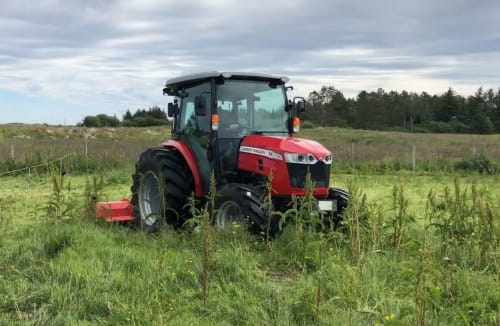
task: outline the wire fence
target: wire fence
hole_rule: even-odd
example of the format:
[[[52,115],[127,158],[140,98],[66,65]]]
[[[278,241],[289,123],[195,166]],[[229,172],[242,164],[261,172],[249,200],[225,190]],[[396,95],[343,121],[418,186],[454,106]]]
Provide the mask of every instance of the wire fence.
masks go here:
[[[339,146],[335,145],[332,151],[336,159],[343,162],[356,163],[370,162],[388,160],[396,160],[407,163],[412,166],[417,166],[419,163],[426,162],[438,164],[448,163],[479,155],[482,155],[492,160],[500,162],[500,144],[479,144],[471,146],[455,145],[447,145],[443,146],[434,144],[421,145],[403,144],[375,144],[351,143],[347,146]]]
[[[98,158],[104,155],[112,155],[118,158],[127,159],[141,152],[148,146],[156,146],[159,144],[150,141],[136,140],[119,141],[111,140],[102,140],[96,139],[90,140],[84,139],[80,140],[68,139],[57,139],[51,140],[43,139],[39,140],[33,139],[16,139],[8,142],[0,143],[0,156],[4,159],[22,160],[31,158],[36,156],[49,157],[56,157],[65,155],[65,154],[74,152],[80,156],[88,157],[90,160]]]
[[[103,168],[116,166],[124,163],[128,164],[137,160],[141,152],[150,147],[158,146],[158,143],[138,140],[126,141],[75,139],[56,139],[52,140],[42,139],[16,139],[8,142],[0,143],[0,176],[9,175],[27,172],[40,171],[49,166],[53,166],[58,164],[63,169],[85,171],[89,168],[95,168],[97,165]]]
[[[88,168],[89,164],[100,164],[105,167],[123,163],[134,163],[146,148],[158,146],[158,142],[142,140],[68,139],[13,139],[6,142],[0,143],[0,176],[28,171],[28,173],[39,168],[58,163],[62,165],[71,163],[81,169]],[[478,142],[470,145],[437,142],[420,143],[416,144],[391,142],[343,142],[327,140],[323,142],[328,149],[332,151],[334,158],[334,164],[358,164],[389,161],[399,162],[406,169],[417,169],[425,165],[445,165],[477,155],[482,155],[496,162],[500,162],[500,144],[495,142],[483,143]]]
[[[27,171],[28,172],[28,176],[31,176],[31,171],[37,168],[42,167],[47,167],[53,165],[55,165],[55,163],[59,163],[59,166],[62,171],[62,169],[63,161],[66,159],[71,157],[76,158],[77,156],[75,152],[71,153],[63,156],[47,162],[29,166],[24,167],[2,172],[0,172],[0,176],[15,174],[23,171]]]

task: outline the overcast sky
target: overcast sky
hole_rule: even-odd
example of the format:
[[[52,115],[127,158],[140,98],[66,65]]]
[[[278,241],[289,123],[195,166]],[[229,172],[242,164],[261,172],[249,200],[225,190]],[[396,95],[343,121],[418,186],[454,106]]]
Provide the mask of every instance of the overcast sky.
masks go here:
[[[87,115],[101,113],[116,114],[120,119],[126,109],[134,110],[155,105],[165,108],[168,99],[161,96],[165,80],[182,74],[213,70],[262,72],[289,76],[296,94],[305,96],[324,85],[332,85],[349,97],[355,97],[360,90],[375,91],[380,87],[386,90],[404,90],[442,95],[450,86],[463,96],[472,95],[480,86],[497,89],[500,85],[500,0],[345,1],[341,0],[259,0],[249,1],[207,0],[203,1],[113,0],[60,1],[56,0],[0,0],[0,122],[45,122],[53,124],[74,124]]]

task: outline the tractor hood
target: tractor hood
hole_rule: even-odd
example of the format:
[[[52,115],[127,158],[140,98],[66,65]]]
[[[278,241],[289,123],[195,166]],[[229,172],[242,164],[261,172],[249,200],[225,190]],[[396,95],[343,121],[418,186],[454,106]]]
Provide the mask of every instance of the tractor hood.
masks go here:
[[[286,154],[299,154],[312,155],[316,160],[331,164],[331,152],[318,142],[311,140],[292,137],[269,136],[257,135],[247,135],[242,141],[240,147],[240,152],[250,153],[266,157],[277,160],[284,160]]]

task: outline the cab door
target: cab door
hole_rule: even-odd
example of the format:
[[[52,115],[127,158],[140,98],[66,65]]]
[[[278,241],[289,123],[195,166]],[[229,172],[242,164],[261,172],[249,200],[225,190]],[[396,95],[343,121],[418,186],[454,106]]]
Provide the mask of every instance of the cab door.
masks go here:
[[[175,133],[178,140],[187,144],[195,154],[202,178],[202,187],[204,193],[208,193],[210,184],[210,177],[213,168],[209,158],[213,156],[211,152],[213,147],[210,146],[211,136],[211,120],[210,109],[206,115],[196,115],[195,104],[196,97],[211,91],[211,86],[209,82],[206,82],[183,89],[186,95],[181,100],[181,106],[179,115],[175,122]]]

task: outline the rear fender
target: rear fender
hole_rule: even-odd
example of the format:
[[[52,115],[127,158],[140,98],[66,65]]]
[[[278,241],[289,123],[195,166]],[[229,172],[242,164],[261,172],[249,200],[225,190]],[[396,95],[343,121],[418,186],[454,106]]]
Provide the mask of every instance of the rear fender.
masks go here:
[[[174,140],[170,140],[163,143],[162,144],[164,147],[176,149],[182,156],[186,162],[193,176],[195,187],[194,191],[195,193],[195,197],[199,198],[203,196],[203,192],[202,181],[201,175],[199,167],[196,163],[197,161],[194,153],[187,145],[182,142]]]

